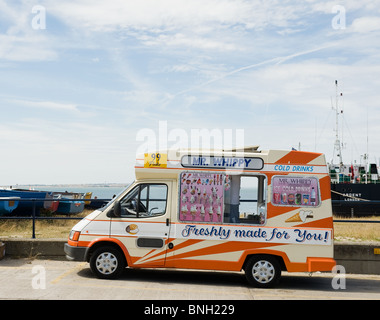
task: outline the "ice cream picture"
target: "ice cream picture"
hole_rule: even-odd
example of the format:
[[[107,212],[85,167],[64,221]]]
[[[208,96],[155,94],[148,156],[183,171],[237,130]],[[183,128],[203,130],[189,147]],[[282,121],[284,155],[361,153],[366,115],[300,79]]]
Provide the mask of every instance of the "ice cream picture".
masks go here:
[[[223,221],[223,207],[224,185],[224,175],[220,174],[214,174],[194,172],[187,172],[182,174],[181,178],[180,195],[180,220],[185,221],[189,220],[192,221],[203,221],[207,222],[218,221]],[[217,187],[218,185],[222,185],[222,187]]]
[[[305,222],[307,218],[313,218],[312,211],[306,210],[301,210],[286,220],[284,221],[288,223],[291,222]]]
[[[218,220],[221,221],[221,209],[218,205],[217,210],[217,212]]]
[[[187,205],[183,205],[181,208],[181,212],[184,216],[185,215],[189,212],[188,211]]]
[[[208,212],[210,221],[214,220],[213,219],[213,208],[214,207],[210,206]]]
[[[138,233],[139,230],[137,225],[135,224],[130,224],[132,225],[128,225],[126,228],[126,232],[131,233],[129,234],[134,234]]]
[[[204,221],[205,215],[205,209],[203,204],[201,207],[200,213],[202,221]]]

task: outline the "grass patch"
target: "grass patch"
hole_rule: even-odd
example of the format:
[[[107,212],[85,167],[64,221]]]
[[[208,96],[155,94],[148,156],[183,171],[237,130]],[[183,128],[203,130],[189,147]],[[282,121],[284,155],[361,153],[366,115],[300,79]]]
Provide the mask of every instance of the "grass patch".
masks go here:
[[[380,241],[380,223],[367,223],[345,222],[334,222],[334,239],[337,241],[352,241],[356,242],[365,241]],[[357,221],[362,221],[366,220],[375,221],[380,221],[380,216],[371,216],[373,217],[346,218],[334,217],[334,220]]]
[[[36,220],[35,225],[35,235],[37,239],[46,238],[57,238],[66,239],[68,236],[70,231],[74,225],[81,220]],[[32,220],[0,220],[0,238],[32,238]],[[77,215],[73,215],[70,217],[85,217],[94,210],[90,210],[86,209],[83,212]]]

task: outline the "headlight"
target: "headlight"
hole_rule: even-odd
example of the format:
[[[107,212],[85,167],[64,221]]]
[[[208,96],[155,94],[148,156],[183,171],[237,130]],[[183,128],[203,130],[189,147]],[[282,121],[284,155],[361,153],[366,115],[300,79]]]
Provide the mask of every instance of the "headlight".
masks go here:
[[[80,231],[71,230],[70,234],[69,235],[69,240],[76,241],[79,239]]]

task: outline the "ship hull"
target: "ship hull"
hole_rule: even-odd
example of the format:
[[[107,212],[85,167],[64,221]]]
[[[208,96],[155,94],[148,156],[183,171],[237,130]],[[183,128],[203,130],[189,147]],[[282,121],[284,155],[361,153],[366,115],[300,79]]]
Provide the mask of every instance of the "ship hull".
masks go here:
[[[333,211],[334,215],[368,216],[369,215],[380,215],[380,183],[376,184],[372,183],[367,184],[355,183],[331,183],[332,203]]]

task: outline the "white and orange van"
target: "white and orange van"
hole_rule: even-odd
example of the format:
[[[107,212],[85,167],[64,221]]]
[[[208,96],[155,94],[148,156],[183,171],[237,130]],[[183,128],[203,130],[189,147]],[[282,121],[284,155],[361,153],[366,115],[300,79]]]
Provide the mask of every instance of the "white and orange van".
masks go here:
[[[100,278],[116,278],[126,267],[137,268],[177,268],[211,270],[239,271],[244,270],[249,284],[260,287],[270,287],[277,283],[282,271],[295,272],[331,271],[336,264],[333,258],[333,227],[330,182],[324,155],[319,153],[273,150],[260,152],[257,147],[247,147],[242,149],[225,151],[186,150],[148,153],[137,157],[135,169],[136,181],[102,208],[93,212],[74,226],[65,245],[67,259],[88,261],[93,272]]]

